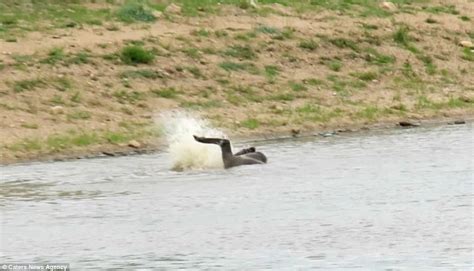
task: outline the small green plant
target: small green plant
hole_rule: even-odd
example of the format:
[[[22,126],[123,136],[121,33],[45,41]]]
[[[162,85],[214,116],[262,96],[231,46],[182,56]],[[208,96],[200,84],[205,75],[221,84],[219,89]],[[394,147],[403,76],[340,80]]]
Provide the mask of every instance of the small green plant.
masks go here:
[[[205,29],[202,28],[198,30],[193,30],[191,33],[192,35],[204,37],[209,37],[210,33],[211,32]]]
[[[255,31],[261,33],[273,35],[274,34],[279,34],[280,32],[280,30],[274,27],[273,27],[268,26],[262,25],[255,28]]]
[[[371,81],[377,79],[378,77],[377,73],[373,72],[354,72],[356,73],[352,73],[351,75],[363,81]]]
[[[322,111],[320,106],[314,105],[309,103],[305,105],[300,107],[297,107],[295,111],[299,113],[307,114],[312,113],[321,113],[321,111]]]
[[[368,106],[358,112],[357,111],[357,116],[362,118],[370,120],[374,120],[379,116],[380,112],[378,107],[374,106]]]
[[[215,36],[219,38],[226,37],[229,35],[228,32],[227,32],[224,30],[216,30],[214,33]]]
[[[449,14],[458,15],[459,13],[460,12],[456,10],[456,6],[455,5],[451,5],[433,6],[434,5],[425,8],[426,13],[427,12],[436,14],[441,13],[445,13]]]
[[[200,49],[194,48],[186,48],[188,49],[183,49],[183,52],[189,57],[193,59],[199,59],[201,58],[201,54],[199,50]]]
[[[318,46],[317,42],[312,39],[307,39],[309,40],[303,40],[299,43],[299,47],[301,48],[309,51],[313,51],[317,49],[318,47]]]
[[[397,30],[393,35],[393,40],[397,43],[403,46],[407,47],[409,44],[411,40],[410,36],[409,35],[409,30],[407,26],[400,26]]]
[[[110,131],[105,134],[105,138],[107,141],[108,142],[114,144],[118,144],[126,142],[130,140],[131,138],[130,136],[123,132],[114,132]]]
[[[260,125],[259,121],[256,119],[253,118],[249,118],[241,122],[241,126],[252,130],[258,128]]]
[[[340,71],[342,67],[342,62],[338,60],[332,60],[328,62],[327,61],[327,65],[331,70],[336,71]]]
[[[293,28],[285,27],[284,29],[277,34],[273,35],[272,38],[276,40],[288,40],[293,38],[294,36],[294,30]]]
[[[354,51],[358,52],[359,50],[359,48],[355,41],[350,40],[343,38],[337,38],[333,39],[330,39],[329,42],[339,48],[348,48]]]
[[[24,79],[26,80],[15,81],[13,84],[13,91],[17,93],[25,91],[30,91],[36,89],[37,87],[45,85],[45,83],[43,80],[39,79]]]
[[[80,103],[81,101],[81,93],[78,91],[77,91],[71,96],[70,101],[74,103]]]
[[[85,51],[82,51],[78,53],[71,58],[67,60],[67,63],[70,64],[86,64],[90,62],[89,57],[90,59],[90,55],[89,53]]]
[[[296,98],[294,94],[286,92],[282,92],[280,93],[279,93],[269,96],[269,100],[280,101],[292,101]]]
[[[157,89],[152,90],[152,93],[160,97],[170,99],[176,98],[178,93],[175,88],[171,87],[166,88],[161,89],[157,90]]]
[[[460,16],[460,19],[463,21],[470,21],[470,18],[468,16],[462,15],[464,16]]]
[[[65,103],[62,97],[63,96],[58,95],[54,95],[52,99],[50,101],[51,104],[54,105],[64,105]]]
[[[256,59],[257,57],[256,53],[254,51],[251,47],[247,45],[243,46],[239,45],[234,45],[227,49],[224,53],[224,55],[233,57],[241,59],[245,59],[249,60]]]
[[[302,91],[306,91],[307,89],[307,87],[302,84],[292,81],[290,81],[289,84],[290,88],[294,91],[298,92]]]
[[[277,77],[279,73],[279,68],[277,66],[271,65],[267,65],[264,67],[265,71],[265,75],[269,81],[273,82],[276,76]]]
[[[52,85],[58,90],[61,91],[65,91],[72,88],[73,87],[73,83],[72,82],[69,78],[65,77],[58,77],[56,78],[51,79],[51,80]]]
[[[461,58],[468,61],[474,61],[474,51],[473,53],[472,49],[468,48],[464,48],[462,52],[463,52],[463,56],[462,54]]]
[[[324,80],[312,78],[308,79],[305,79],[305,82],[310,85],[315,86],[320,86],[325,84]]]
[[[386,55],[378,52],[376,49],[372,48],[366,48],[365,51],[367,53],[365,56],[365,60],[370,63],[373,64],[377,65],[382,66],[395,63],[395,57],[391,55]]]
[[[38,151],[42,149],[42,145],[39,139],[24,139],[19,142],[8,146],[7,147],[7,148],[13,151]]]
[[[64,50],[61,48],[54,48],[49,51],[48,56],[44,59],[40,61],[42,63],[49,64],[53,65],[60,61],[64,60],[65,56]]]
[[[155,56],[154,55],[152,51],[147,50],[140,46],[135,45],[131,45],[126,47],[122,49],[121,54],[121,60],[126,64],[132,65],[139,64],[149,64],[153,62]]]
[[[194,66],[189,66],[184,68],[191,73],[194,77],[200,79],[198,78],[203,78],[204,80],[205,76],[204,75],[198,67]]]
[[[139,2],[134,2],[130,1],[124,5],[117,11],[117,15],[118,19],[122,21],[127,23],[138,22],[152,22],[156,20],[156,18],[148,8]]]
[[[91,113],[87,111],[77,111],[67,114],[67,119],[70,120],[83,120],[90,119],[91,117]]]
[[[418,58],[424,63],[426,71],[429,75],[434,75],[436,72],[437,68],[431,57],[426,55],[419,55]]]
[[[225,61],[221,63],[220,62],[219,67],[229,72],[232,71],[246,71],[250,73],[251,74],[259,74],[259,71],[257,67],[253,63],[249,63],[243,62],[245,63],[239,63],[227,61]]]
[[[418,77],[418,76],[415,71],[414,71],[412,66],[410,62],[407,61],[403,63],[402,69],[402,73],[405,77],[413,79],[417,79]]]

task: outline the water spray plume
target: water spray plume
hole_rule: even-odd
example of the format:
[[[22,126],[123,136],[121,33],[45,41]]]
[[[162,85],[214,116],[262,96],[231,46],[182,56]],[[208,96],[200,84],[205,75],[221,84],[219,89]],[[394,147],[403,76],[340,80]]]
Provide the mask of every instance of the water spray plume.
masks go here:
[[[193,135],[212,137],[227,138],[227,136],[221,131],[212,127],[207,121],[194,116],[189,113],[180,111],[172,111],[160,114],[156,119],[156,122],[163,127],[165,137],[168,145],[168,149],[172,162],[172,168],[179,171],[196,169],[223,168],[222,156],[219,146],[215,145],[200,144],[194,140]]]

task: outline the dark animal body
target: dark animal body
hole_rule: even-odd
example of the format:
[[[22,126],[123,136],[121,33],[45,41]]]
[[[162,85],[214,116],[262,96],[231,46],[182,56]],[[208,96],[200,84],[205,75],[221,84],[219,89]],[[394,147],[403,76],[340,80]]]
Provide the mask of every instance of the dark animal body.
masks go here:
[[[263,164],[267,162],[266,156],[262,153],[256,151],[255,147],[244,149],[234,154],[232,152],[230,141],[226,139],[216,138],[211,138],[199,137],[194,135],[194,139],[199,142],[209,144],[215,144],[220,146],[225,169],[227,168],[244,165],[259,164]]]

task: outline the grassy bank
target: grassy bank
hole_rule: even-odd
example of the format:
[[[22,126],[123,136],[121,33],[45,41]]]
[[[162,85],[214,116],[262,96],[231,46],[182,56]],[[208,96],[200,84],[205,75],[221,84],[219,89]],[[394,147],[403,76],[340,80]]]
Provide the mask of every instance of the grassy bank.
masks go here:
[[[309,1],[261,0],[254,6],[248,1],[226,0],[196,0],[166,1],[81,1],[7,1],[0,3],[0,128],[2,162],[38,156],[113,149],[141,148],[155,144],[160,136],[160,127],[152,119],[161,112],[179,108],[195,112],[235,137],[269,133],[278,134],[361,126],[402,120],[474,116],[474,50],[470,47],[474,38],[474,8],[471,1],[399,0],[382,3],[378,1]]]

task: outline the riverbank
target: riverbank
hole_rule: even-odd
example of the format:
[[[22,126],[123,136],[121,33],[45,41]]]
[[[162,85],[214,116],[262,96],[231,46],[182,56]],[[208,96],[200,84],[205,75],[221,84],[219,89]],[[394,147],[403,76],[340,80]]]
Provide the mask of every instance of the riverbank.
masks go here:
[[[439,119],[400,121],[396,123],[378,123],[362,126],[348,126],[332,130],[305,131],[301,132],[290,131],[282,134],[257,134],[242,136],[233,142],[237,144],[257,144],[264,141],[287,140],[297,138],[321,138],[352,134],[352,135],[372,133],[397,129],[427,128],[448,125],[472,125],[474,122],[474,118],[466,119],[460,116],[456,118],[447,118]],[[168,146],[165,141],[156,141],[152,144],[145,144],[138,147],[133,145],[111,146],[107,146],[99,145],[94,148],[81,149],[72,151],[67,153],[55,153],[25,156],[21,158],[6,159],[1,161],[0,165],[5,165],[36,162],[52,162],[82,159],[89,159],[105,157],[117,157],[156,153],[157,152],[167,151]]]
[[[195,1],[175,1],[178,5],[164,3],[134,4],[118,1],[83,1],[79,4],[58,4],[53,1],[34,5],[15,1],[0,4],[0,124],[1,152],[0,163],[145,152],[160,149],[164,141],[161,126],[153,118],[162,112],[178,109],[193,112],[224,131],[232,138],[265,138],[271,136],[296,136],[327,131],[358,129],[379,124],[394,127],[399,121],[451,120],[471,119],[474,115],[474,73],[473,31],[474,7],[467,0],[448,5],[440,1],[408,1],[403,4],[373,1],[360,4],[294,3],[290,1],[276,1],[287,5],[275,4],[253,6],[244,1],[227,1],[229,5],[205,4]]]

